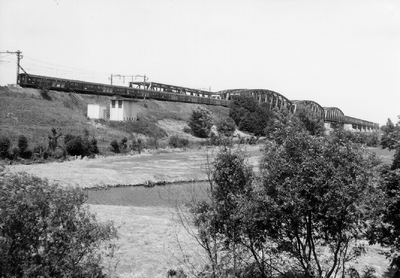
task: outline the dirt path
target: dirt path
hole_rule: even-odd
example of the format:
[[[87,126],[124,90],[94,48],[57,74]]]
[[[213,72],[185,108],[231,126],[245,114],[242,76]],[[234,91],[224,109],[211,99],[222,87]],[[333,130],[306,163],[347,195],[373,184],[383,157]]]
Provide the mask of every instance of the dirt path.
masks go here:
[[[12,165],[6,167],[12,172],[17,172],[24,171],[60,184],[78,186],[84,188],[89,188],[102,186],[133,185],[144,184],[149,181],[154,182],[165,182],[169,183],[173,182],[206,180],[207,176],[206,172],[207,158],[211,161],[217,149],[204,149],[175,152],[162,152],[151,154],[142,154],[107,157],[103,157],[95,159],[81,159],[59,163],[58,162],[42,164],[24,165]],[[258,146],[247,146],[246,151],[249,155],[249,161],[256,170],[261,153]]]

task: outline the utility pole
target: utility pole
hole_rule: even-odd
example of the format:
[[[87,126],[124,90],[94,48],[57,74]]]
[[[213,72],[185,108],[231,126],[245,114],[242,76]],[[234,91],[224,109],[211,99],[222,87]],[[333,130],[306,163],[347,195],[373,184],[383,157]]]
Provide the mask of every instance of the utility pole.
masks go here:
[[[20,67],[20,60],[23,58],[22,53],[22,52],[18,50],[14,52],[7,51],[5,52],[0,52],[0,54],[17,54],[17,72],[16,81],[16,85],[18,85],[18,79]]]
[[[113,84],[113,78],[115,77],[119,77],[121,80],[121,76],[123,79],[123,83],[125,83],[125,78],[130,77],[131,77],[132,82],[133,82],[133,78],[135,78],[135,81],[137,77],[143,77],[144,82],[143,83],[144,88],[145,86],[146,80],[148,80],[148,78],[145,74],[143,75],[122,75],[118,74],[114,75],[112,73],[110,78],[109,76],[109,79],[112,86]]]

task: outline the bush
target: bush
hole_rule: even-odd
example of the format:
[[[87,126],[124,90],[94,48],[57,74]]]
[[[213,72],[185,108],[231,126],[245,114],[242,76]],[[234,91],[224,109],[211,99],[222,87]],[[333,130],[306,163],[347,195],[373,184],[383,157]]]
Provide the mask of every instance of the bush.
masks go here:
[[[229,115],[234,121],[238,127],[239,130],[252,133],[257,136],[261,136],[265,135],[265,128],[271,124],[274,118],[274,115],[269,104],[267,103],[260,103],[256,100],[250,96],[237,96],[230,105]]]
[[[188,146],[189,144],[189,140],[185,138],[180,138],[179,136],[175,135],[173,137],[172,135],[169,139],[168,145],[173,148],[184,148]]]
[[[19,150],[19,156],[26,159],[30,159],[32,155],[32,151],[28,149],[28,140],[25,135],[20,135],[18,138],[18,145],[17,143]]]
[[[40,145],[36,145],[33,150],[33,158],[47,159],[49,157],[49,153],[47,149],[44,146]]]
[[[116,153],[120,153],[119,145],[117,141],[118,140],[113,139],[115,140],[113,140],[110,142],[111,150],[112,152]]]
[[[69,134],[67,134],[64,138],[65,148],[69,155],[76,156],[88,156],[99,153],[99,151],[97,145],[97,140],[94,138],[89,139],[87,133],[85,133],[85,137],[83,138],[80,136],[76,136]]]
[[[18,148],[20,149],[21,153],[25,152],[28,148],[28,140],[25,135],[20,135],[18,138]]]
[[[127,137],[123,137],[120,142],[119,145],[120,152],[121,152],[125,153],[127,149],[127,144],[128,140]]]
[[[67,151],[69,155],[76,156],[82,156],[87,155],[88,151],[85,147],[82,139],[80,136],[76,136],[72,139],[70,139],[66,145],[66,151]]]
[[[206,110],[199,108],[197,110],[193,111],[193,112],[190,119],[189,126],[191,129],[194,135],[201,138],[208,138],[209,135],[211,130],[212,125],[212,121],[210,113]]]
[[[102,260],[100,253],[103,245],[116,237],[116,230],[112,223],[98,223],[95,216],[84,206],[87,198],[83,190],[76,188],[65,189],[57,185],[51,185],[47,181],[25,174],[15,174],[4,180],[0,185],[0,277],[105,277],[101,264]],[[108,249],[107,255],[112,255]]]
[[[221,120],[216,123],[217,130],[219,134],[224,136],[228,137],[232,136],[235,131],[236,127],[234,120],[232,118],[228,117],[228,118]]]
[[[9,156],[9,150],[11,146],[11,142],[9,138],[5,136],[0,136],[0,156],[1,158],[5,158]]]
[[[192,134],[192,131],[190,127],[186,126],[183,128],[183,132],[190,134]]]

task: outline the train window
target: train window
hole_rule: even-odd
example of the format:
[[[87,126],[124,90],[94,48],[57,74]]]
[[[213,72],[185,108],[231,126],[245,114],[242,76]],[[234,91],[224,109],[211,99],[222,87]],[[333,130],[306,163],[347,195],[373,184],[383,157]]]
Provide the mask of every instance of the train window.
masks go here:
[[[122,100],[118,100],[118,108],[122,108]]]
[[[111,100],[112,109],[113,108],[115,108],[115,103],[116,101],[115,100]]]

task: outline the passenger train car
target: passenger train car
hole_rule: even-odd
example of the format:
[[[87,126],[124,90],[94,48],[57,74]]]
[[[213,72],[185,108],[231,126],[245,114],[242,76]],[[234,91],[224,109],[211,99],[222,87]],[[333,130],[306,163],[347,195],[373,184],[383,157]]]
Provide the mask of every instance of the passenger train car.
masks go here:
[[[26,87],[79,93],[112,96],[118,95],[124,97],[140,98],[145,99],[145,98],[159,100],[193,103],[223,106],[227,107],[229,105],[229,101],[212,97],[211,92],[204,93],[191,88],[191,94],[176,92],[160,91],[148,89],[109,85],[105,84],[59,78],[27,74],[22,72],[18,77],[18,82],[21,87]]]

